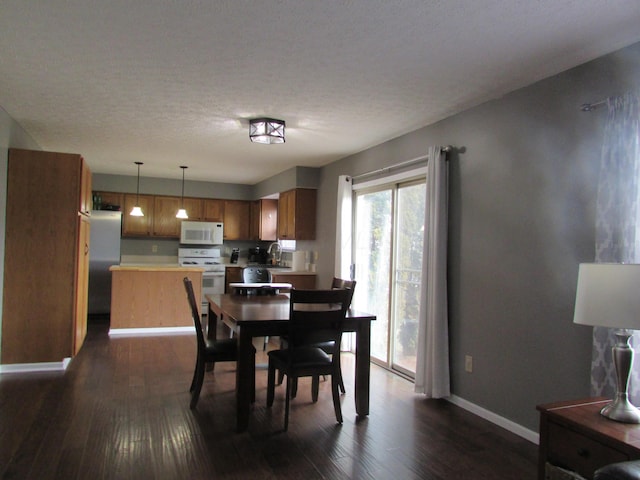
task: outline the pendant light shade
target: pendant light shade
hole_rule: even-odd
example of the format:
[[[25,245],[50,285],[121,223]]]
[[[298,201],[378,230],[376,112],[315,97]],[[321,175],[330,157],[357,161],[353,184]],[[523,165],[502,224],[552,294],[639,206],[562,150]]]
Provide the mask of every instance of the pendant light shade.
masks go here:
[[[272,144],[285,143],[285,122],[282,120],[267,118],[259,118],[250,120],[250,130],[249,135],[252,142],[267,144]]]
[[[188,219],[188,216],[186,211],[184,208],[184,188],[185,170],[189,167],[185,166],[179,166],[182,170],[182,186],[181,203],[181,207],[178,211],[176,215],[176,218],[183,219]]]
[[[144,163],[140,162],[134,162],[137,166],[138,171],[137,172],[137,181],[136,200],[136,204],[133,208],[130,213],[131,216],[142,217],[145,215],[139,205],[139,190],[140,170],[140,166]]]

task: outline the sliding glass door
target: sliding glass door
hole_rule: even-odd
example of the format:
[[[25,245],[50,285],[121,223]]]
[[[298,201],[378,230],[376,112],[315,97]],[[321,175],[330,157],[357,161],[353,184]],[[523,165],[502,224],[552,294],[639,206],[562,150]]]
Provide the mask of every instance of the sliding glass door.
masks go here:
[[[418,314],[420,307],[421,275],[424,226],[425,182],[423,180],[398,184],[386,185],[369,190],[355,191],[355,229],[354,242],[357,286],[354,301],[356,308],[376,314],[377,319],[372,325],[371,354],[375,361],[410,376],[415,376],[416,358],[416,341],[418,326]]]

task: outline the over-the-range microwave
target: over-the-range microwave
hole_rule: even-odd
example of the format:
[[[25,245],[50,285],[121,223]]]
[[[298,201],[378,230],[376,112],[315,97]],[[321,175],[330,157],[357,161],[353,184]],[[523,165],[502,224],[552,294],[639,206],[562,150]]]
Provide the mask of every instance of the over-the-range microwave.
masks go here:
[[[223,223],[214,222],[182,221],[181,226],[180,244],[203,245],[223,245]]]

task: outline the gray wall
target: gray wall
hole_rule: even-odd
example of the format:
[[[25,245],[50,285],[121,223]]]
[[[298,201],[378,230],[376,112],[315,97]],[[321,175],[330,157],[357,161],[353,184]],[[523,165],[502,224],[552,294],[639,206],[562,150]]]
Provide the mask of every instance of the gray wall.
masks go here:
[[[572,323],[578,263],[594,259],[594,214],[600,147],[606,107],[586,114],[578,106],[637,87],[640,76],[640,43],[589,63],[342,160],[323,169],[320,186],[317,248],[321,259],[334,259],[337,176],[343,174],[355,175],[423,155],[429,145],[454,145],[458,149],[450,156],[449,290],[451,379],[453,394],[535,431],[539,422],[535,404],[588,396],[591,349],[591,330]],[[324,281],[332,275],[333,261],[319,262],[318,269]],[[474,370],[471,374],[464,372],[464,355],[473,355]]]

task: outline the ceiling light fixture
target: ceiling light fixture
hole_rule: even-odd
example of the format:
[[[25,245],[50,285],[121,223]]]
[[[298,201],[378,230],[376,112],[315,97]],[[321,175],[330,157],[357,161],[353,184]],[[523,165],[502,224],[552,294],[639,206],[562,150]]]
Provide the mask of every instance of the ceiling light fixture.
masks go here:
[[[131,216],[142,217],[145,215],[139,205],[139,190],[140,170],[140,166],[144,163],[140,162],[134,162],[137,166],[138,170],[137,175],[137,182],[136,199],[136,203],[130,213]]]
[[[181,207],[178,211],[176,215],[176,218],[183,219],[188,219],[188,216],[186,211],[184,208],[184,190],[185,170],[189,167],[185,166],[179,166],[182,170],[182,188],[181,203]]]
[[[272,144],[285,143],[285,122],[286,121],[268,118],[250,119],[250,130],[249,135],[252,142],[267,144]]]

